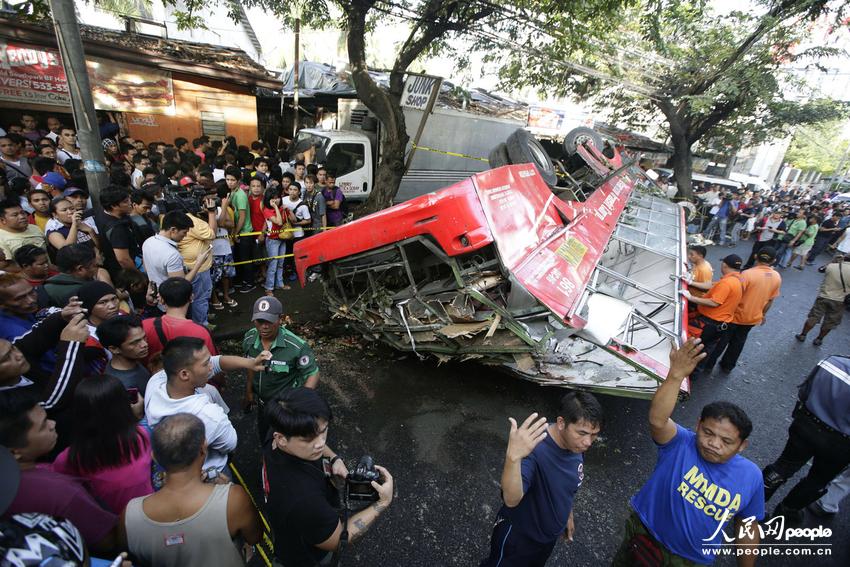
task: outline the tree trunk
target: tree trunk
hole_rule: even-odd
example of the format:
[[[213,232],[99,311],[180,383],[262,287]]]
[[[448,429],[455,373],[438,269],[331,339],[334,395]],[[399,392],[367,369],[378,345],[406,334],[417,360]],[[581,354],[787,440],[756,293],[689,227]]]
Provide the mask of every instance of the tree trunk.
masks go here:
[[[370,77],[366,63],[365,40],[365,20],[370,4],[366,3],[354,2],[348,14],[349,28],[347,42],[349,60],[352,70],[352,77],[359,98],[383,125],[383,140],[379,140],[380,148],[380,159],[369,196],[358,212],[366,214],[378,211],[391,205],[399,187],[404,170],[404,159],[408,138],[404,116],[400,103],[403,86],[403,74],[393,71],[390,76],[390,90],[384,90]]]
[[[671,140],[674,150],[667,163],[668,167],[672,167],[678,190],[677,197],[684,199],[691,200],[693,196],[691,181],[692,177],[692,158],[691,147],[693,143],[688,135],[688,131],[679,114],[682,108],[676,108],[669,99],[659,99],[652,102],[661,110],[667,120],[670,131]]]
[[[668,165],[673,169],[678,190],[677,197],[684,199],[691,200],[693,196],[692,185],[692,155],[690,145],[686,139],[682,140],[677,140],[673,137],[672,142],[674,147],[674,151],[668,161]]]
[[[406,133],[403,115],[401,116],[399,129],[391,134],[386,129],[387,135],[381,147],[382,155],[375,174],[374,185],[360,212],[366,214],[378,211],[392,205],[393,200],[398,191],[404,171],[404,161],[406,148],[409,138]]]

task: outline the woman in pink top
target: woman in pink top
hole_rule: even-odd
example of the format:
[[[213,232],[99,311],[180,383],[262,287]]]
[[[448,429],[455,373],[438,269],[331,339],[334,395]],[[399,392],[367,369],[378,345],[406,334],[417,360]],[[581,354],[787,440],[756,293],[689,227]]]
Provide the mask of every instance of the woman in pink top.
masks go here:
[[[53,464],[53,469],[58,472],[83,478],[89,481],[91,493],[105,504],[116,514],[121,513],[129,500],[152,493],[151,476],[151,447],[148,432],[137,424],[144,411],[143,399],[136,391],[135,401],[117,378],[107,375],[84,378],[75,389],[73,401],[73,427],[71,445],[60,453]]]

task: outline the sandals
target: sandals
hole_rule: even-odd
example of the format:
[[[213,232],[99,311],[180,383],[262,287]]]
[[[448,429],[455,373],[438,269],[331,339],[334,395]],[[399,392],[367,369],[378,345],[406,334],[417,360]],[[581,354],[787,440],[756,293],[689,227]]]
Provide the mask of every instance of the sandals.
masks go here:
[[[238,306],[237,300],[231,299],[228,301],[224,303],[229,307],[234,308]]]
[[[213,309],[218,310],[222,310],[224,309],[224,305],[220,302],[216,303],[210,302],[210,305]]]

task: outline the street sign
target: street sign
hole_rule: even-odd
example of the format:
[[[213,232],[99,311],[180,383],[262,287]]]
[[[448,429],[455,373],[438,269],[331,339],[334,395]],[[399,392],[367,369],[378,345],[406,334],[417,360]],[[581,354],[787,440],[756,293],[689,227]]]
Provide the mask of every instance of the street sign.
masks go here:
[[[435,90],[435,85],[442,79],[435,77],[409,74],[405,83],[401,98],[402,107],[420,110],[425,110]]]

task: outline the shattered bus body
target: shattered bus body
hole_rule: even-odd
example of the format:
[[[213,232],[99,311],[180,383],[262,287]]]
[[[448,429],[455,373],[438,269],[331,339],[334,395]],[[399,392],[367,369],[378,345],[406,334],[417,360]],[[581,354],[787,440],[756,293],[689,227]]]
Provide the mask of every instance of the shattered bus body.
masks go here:
[[[509,165],[482,172],[444,189],[413,199],[295,244],[296,267],[303,286],[309,268],[320,266],[327,301],[334,317],[343,319],[371,339],[381,340],[399,350],[436,357],[439,361],[468,360],[499,366],[520,377],[542,384],[634,397],[650,398],[666,375],[670,344],[685,341],[686,305],[680,295],[685,253],[684,215],[634,163],[624,163],[616,150],[608,158],[591,146],[578,150],[598,183],[585,201],[563,200],[543,180],[533,164]]]

